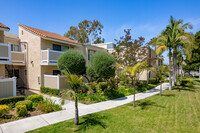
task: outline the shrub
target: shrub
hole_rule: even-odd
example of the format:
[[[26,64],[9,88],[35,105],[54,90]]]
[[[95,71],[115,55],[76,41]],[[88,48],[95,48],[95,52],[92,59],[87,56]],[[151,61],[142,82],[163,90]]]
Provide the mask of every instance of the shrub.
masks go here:
[[[17,116],[22,117],[27,116],[28,112],[26,106],[27,105],[18,105],[17,107],[16,105],[16,110],[15,111],[17,115]]]
[[[42,111],[46,113],[57,111],[58,111],[62,110],[61,106],[57,104],[54,104],[56,103],[51,100],[45,99],[47,100],[45,100],[38,104],[37,109]]]
[[[27,100],[29,100],[33,102],[34,104],[36,102],[37,103],[41,101],[43,101],[43,96],[41,95],[31,95],[27,97]]]
[[[115,69],[114,65],[116,61],[114,57],[108,53],[107,52],[99,51],[97,52],[91,57],[90,65],[91,66],[87,68],[90,69],[92,69],[94,71],[95,75],[95,77],[100,78],[109,79],[110,77],[114,77],[115,73]],[[86,73],[89,75],[87,76],[93,76],[89,74],[91,73]],[[91,70],[89,71],[91,72]]]
[[[54,89],[46,87],[40,87],[40,89],[41,93],[48,94],[56,96],[59,96],[60,94],[60,90],[58,89]]]
[[[23,96],[15,96],[11,97],[5,98],[0,98],[0,105],[6,104],[7,105],[11,103],[15,104],[16,102],[25,100],[25,97]]]
[[[7,105],[0,105],[0,117],[4,116],[7,112],[8,114],[9,108]]]
[[[105,88],[106,90],[108,86],[106,82],[99,82],[99,88],[103,90],[104,92]]]
[[[28,100],[24,100],[26,101],[20,101],[15,104],[15,107],[19,105],[26,105],[27,110],[31,110],[32,108],[32,101]]]
[[[86,73],[86,62],[85,58],[81,52],[77,50],[69,50],[67,51],[60,56],[58,60],[58,68],[62,71],[60,72],[65,73],[69,71],[71,74],[82,75]]]

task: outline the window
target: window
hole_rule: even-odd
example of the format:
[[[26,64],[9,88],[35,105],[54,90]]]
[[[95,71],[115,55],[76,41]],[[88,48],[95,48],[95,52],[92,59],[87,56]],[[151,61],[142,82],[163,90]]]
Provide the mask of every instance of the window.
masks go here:
[[[53,75],[58,75],[59,74],[60,76],[61,72],[58,70],[53,70]]]
[[[107,49],[111,49],[110,50],[114,49],[114,44],[107,44]]]
[[[96,52],[92,50],[88,50],[88,60],[90,60],[92,56],[92,55]]]
[[[19,52],[20,50],[20,45],[12,44],[11,45],[11,51],[14,51]]]
[[[21,35],[23,35],[23,30],[21,30]]]
[[[69,48],[70,47],[61,45],[53,44],[53,50],[58,51],[63,51],[63,52],[69,49]]]

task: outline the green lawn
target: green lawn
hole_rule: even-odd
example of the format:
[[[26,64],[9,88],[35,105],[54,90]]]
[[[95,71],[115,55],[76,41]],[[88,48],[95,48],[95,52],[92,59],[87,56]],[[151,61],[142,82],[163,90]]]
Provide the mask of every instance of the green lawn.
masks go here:
[[[194,81],[197,86],[191,87],[180,87],[180,93],[178,87],[175,88],[171,91],[167,91],[169,90],[163,92],[163,96],[156,95],[143,100],[137,101],[137,107],[133,108],[131,103],[118,107],[105,111],[81,117],[80,120],[81,124],[78,126],[73,126],[74,119],[66,121],[45,127],[32,131],[33,133],[38,132],[47,133],[45,132],[52,133],[56,133],[71,132],[78,131],[76,132],[98,133],[102,133],[104,132],[109,133],[113,133],[142,132],[140,133],[147,132],[191,132],[193,133],[200,132],[200,82]]]

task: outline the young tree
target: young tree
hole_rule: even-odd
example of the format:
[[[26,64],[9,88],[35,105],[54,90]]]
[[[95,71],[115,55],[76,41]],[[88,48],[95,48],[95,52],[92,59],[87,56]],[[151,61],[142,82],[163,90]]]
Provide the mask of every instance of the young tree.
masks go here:
[[[166,72],[170,72],[170,70],[168,66],[160,66],[157,68],[155,68],[153,67],[149,69],[153,72],[154,72],[159,79],[160,83],[160,97],[162,94],[162,75]]]
[[[68,97],[72,95],[73,97],[74,95],[75,103],[75,123],[73,124],[77,125],[79,124],[79,120],[78,107],[78,94],[80,93],[78,93],[81,89],[82,84],[83,84],[82,80],[82,76],[80,77],[76,75],[73,75],[69,73],[66,73],[67,78],[67,82],[70,86],[72,88],[64,91],[63,91],[62,95],[63,101],[62,103],[64,103],[64,100]]]
[[[78,75],[82,75],[86,73],[86,63],[85,59],[83,55],[80,51],[74,50],[68,50],[59,57],[58,62],[58,67],[62,73],[66,74],[67,78],[67,83],[70,85],[71,89],[63,90],[62,94],[63,100],[70,94],[70,96],[73,95],[75,100],[75,125],[78,125],[79,123],[78,106],[78,93],[81,88],[82,84],[82,76],[76,76]]]
[[[90,65],[87,70],[87,75],[92,76],[96,76],[94,77],[98,80],[99,79],[109,79],[110,77],[114,77],[115,75],[115,65],[114,67],[116,60],[115,62],[115,58],[111,55],[109,53],[101,51],[96,52],[93,56],[92,56],[90,61]]]
[[[142,71],[145,71],[143,70],[147,69],[147,63],[145,60],[144,62],[138,63],[133,67],[127,66],[125,69],[124,73],[128,73],[131,77],[133,82],[133,105],[135,108],[135,94],[136,86],[135,86],[137,78],[139,78]]]
[[[92,44],[95,43],[95,44],[98,43],[104,43],[104,38],[101,37],[103,26],[98,20],[88,21],[90,20],[83,20],[83,21],[79,23],[77,27],[73,26],[71,26],[69,31],[63,35],[65,36],[72,39],[77,41],[81,43],[87,44],[88,43]]]

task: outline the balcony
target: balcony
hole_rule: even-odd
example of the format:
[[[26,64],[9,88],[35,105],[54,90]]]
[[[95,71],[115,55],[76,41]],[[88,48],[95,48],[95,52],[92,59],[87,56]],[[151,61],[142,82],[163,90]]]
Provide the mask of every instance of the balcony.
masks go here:
[[[10,44],[8,44],[0,43],[0,64],[11,64],[11,49],[10,46],[11,48]]]
[[[20,52],[12,51],[11,54],[12,59],[11,57],[12,60],[12,64],[15,65],[25,65],[25,52]]]
[[[57,61],[59,57],[63,52],[59,51],[57,51],[48,49],[46,50],[41,50],[41,65],[57,65]]]

